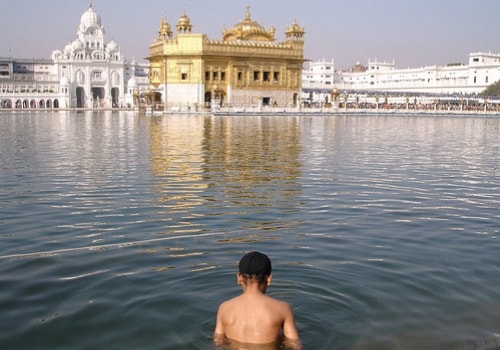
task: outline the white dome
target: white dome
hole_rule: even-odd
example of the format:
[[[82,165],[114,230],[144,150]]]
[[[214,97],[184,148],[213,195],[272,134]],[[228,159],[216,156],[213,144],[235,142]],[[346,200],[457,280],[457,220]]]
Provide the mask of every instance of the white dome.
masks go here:
[[[74,50],[83,49],[85,47],[84,43],[77,39],[76,40],[75,39],[71,45],[73,49]]]
[[[78,33],[81,34],[86,34],[89,29],[96,30],[100,31],[103,35],[104,33],[104,28],[101,24],[101,17],[93,10],[92,5],[91,5],[86,12],[83,13],[81,17],[80,24],[78,28]]]
[[[72,46],[72,44],[70,43],[66,45],[64,51],[66,53],[71,53],[73,51]]]
[[[107,52],[111,52],[119,50],[118,44],[113,40],[111,40],[107,45],[106,47],[107,51]]]
[[[63,54],[64,53],[60,50],[57,49],[53,51],[50,57],[51,57],[52,60],[54,60],[62,58]]]
[[[86,12],[81,16],[81,19],[80,24],[82,28],[88,28],[94,26],[101,27],[101,18],[93,9],[91,4],[90,6]]]

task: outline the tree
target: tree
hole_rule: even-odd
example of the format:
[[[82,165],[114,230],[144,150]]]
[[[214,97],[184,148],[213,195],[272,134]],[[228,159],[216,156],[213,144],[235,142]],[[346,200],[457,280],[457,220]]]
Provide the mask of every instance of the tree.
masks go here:
[[[500,96],[500,80],[493,84],[488,86],[481,94],[481,95],[486,97],[495,96]]]

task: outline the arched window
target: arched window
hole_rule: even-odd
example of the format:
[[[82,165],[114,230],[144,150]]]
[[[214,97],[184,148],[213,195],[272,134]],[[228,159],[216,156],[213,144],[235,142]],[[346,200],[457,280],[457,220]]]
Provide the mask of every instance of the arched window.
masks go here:
[[[84,72],[80,71],[79,70],[76,74],[78,84],[82,85],[85,84],[85,76]]]
[[[115,85],[119,85],[120,83],[120,74],[117,72],[113,72],[112,75],[112,84]]]

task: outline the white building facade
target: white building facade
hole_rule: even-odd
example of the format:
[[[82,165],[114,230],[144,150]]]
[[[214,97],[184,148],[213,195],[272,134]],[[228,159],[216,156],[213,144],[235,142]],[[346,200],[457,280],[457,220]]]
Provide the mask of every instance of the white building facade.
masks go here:
[[[144,93],[149,87],[149,63],[127,62],[123,56],[117,43],[112,40],[106,44],[104,38],[105,31],[100,18],[91,5],[82,15],[77,31],[77,38],[71,42],[62,50],[53,50],[49,60],[31,59],[0,58],[0,108],[29,109],[52,108],[104,108],[133,107],[134,94]]]
[[[312,62],[313,61],[308,62],[302,73],[302,88],[301,99],[303,104],[311,106],[320,106],[331,102],[331,93],[336,81],[335,77],[337,73],[335,72],[333,59],[329,61],[322,59],[323,60]]]
[[[327,90],[336,89],[341,92],[350,93],[386,93],[391,95],[418,94],[441,95],[476,95],[481,93],[490,85],[500,80],[500,54],[478,52],[469,54],[468,64],[453,64],[445,66],[428,66],[417,68],[397,69],[394,62],[387,62],[376,60],[369,60],[368,65],[364,67],[358,64],[352,69],[348,71],[333,71],[333,61],[329,62],[322,61],[312,62],[303,70],[303,91],[302,96],[303,100],[325,101]],[[333,72],[330,76],[334,81],[327,80],[322,77],[326,71]]]

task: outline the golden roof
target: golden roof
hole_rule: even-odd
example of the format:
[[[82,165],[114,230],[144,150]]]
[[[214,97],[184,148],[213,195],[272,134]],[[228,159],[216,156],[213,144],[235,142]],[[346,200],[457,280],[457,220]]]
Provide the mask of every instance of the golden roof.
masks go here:
[[[223,31],[223,40],[226,41],[244,40],[253,41],[259,41],[274,42],[275,27],[271,27],[267,32],[258,22],[252,20],[249,8],[248,6],[245,18],[236,24],[232,29]]]
[[[177,24],[179,26],[189,26],[191,25],[189,17],[187,16],[185,12],[180,16],[180,17]]]
[[[179,33],[191,33],[192,26],[189,18],[184,11],[180,18],[179,19],[176,26],[178,34]]]
[[[305,30],[304,27],[299,26],[296,20],[295,19],[291,26],[287,27],[286,33],[287,35],[292,34],[298,34],[302,35],[305,34]]]
[[[170,24],[167,22],[164,16],[162,16],[160,25],[160,29],[158,33],[159,34],[159,38],[167,39],[172,37],[172,32]]]

